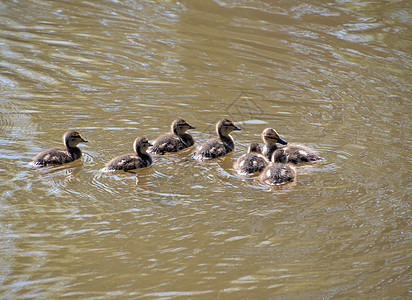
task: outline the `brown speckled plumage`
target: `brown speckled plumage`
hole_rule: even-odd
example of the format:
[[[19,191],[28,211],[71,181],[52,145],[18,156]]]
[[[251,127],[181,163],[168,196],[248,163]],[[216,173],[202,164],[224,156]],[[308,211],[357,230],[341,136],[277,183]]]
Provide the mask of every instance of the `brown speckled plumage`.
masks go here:
[[[181,119],[177,119],[172,122],[171,128],[171,133],[166,134],[161,136],[156,139],[152,146],[149,150],[149,152],[157,154],[163,154],[167,152],[177,152],[183,149],[192,146],[194,143],[194,138],[190,135],[185,132],[189,129],[195,129],[195,127],[188,124],[185,120]]]
[[[84,139],[83,139],[78,131],[71,130],[64,133],[63,140],[65,147],[61,147],[44,150],[34,157],[32,163],[33,167],[34,166],[59,165],[71,162],[80,158],[82,154],[81,150],[76,146],[81,142],[88,142]]]
[[[233,122],[227,119],[221,119],[216,125],[216,131],[218,135],[218,138],[211,139],[206,141],[199,146],[196,150],[194,154],[194,158],[201,161],[204,160],[216,158],[225,155],[230,152],[234,150],[234,142],[230,134],[233,130],[242,130],[233,124]]]
[[[251,175],[257,172],[261,172],[269,163],[267,159],[261,154],[261,149],[259,143],[250,143],[247,154],[245,154],[238,158],[234,164],[234,168],[239,175]]]
[[[287,162],[288,156],[287,152],[283,149],[277,149],[273,154],[272,163],[267,166],[261,173],[260,178],[265,184],[272,185],[277,185],[281,184],[295,180],[296,176],[296,171],[294,167],[290,166]]]
[[[303,162],[314,162],[319,161],[324,159],[318,155],[315,151],[308,147],[303,145],[297,144],[289,144],[286,146],[281,148],[287,151],[288,155],[288,162],[290,162],[296,164]]]
[[[147,139],[142,137],[139,137],[135,139],[133,146],[135,153],[132,153],[120,155],[114,158],[107,163],[104,170],[108,172],[120,170],[127,171],[146,167],[152,164],[152,160],[151,156],[147,152],[148,147],[151,146]]]

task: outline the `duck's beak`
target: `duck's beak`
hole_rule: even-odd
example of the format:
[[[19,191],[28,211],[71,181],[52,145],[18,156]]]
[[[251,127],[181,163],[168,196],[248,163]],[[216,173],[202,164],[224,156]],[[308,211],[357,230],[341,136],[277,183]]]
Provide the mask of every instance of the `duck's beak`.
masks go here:
[[[89,142],[83,138],[81,138],[81,142]]]
[[[233,130],[240,130],[242,129],[236,126],[234,126]]]
[[[189,129],[195,129],[197,127],[190,125],[189,124]]]
[[[284,140],[279,137],[277,138],[277,142],[283,145],[287,145],[288,143],[288,142]]]

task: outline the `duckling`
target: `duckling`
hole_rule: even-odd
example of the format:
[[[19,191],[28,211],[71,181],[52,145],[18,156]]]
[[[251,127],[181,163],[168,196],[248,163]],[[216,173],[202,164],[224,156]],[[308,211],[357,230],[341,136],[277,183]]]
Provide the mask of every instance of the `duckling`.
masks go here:
[[[268,164],[267,159],[260,153],[262,153],[260,145],[257,143],[251,143],[248,149],[248,153],[241,156],[234,164],[234,169],[237,171],[238,175],[251,175],[257,172],[261,172]]]
[[[171,128],[171,133],[166,134],[157,138],[153,144],[153,147],[149,148],[149,152],[157,154],[159,153],[163,154],[166,152],[177,152],[183,149],[192,146],[194,143],[194,139],[190,134],[185,133],[189,129],[195,129],[196,127],[189,125],[185,120],[181,119],[177,119],[172,122]]]
[[[55,148],[44,150],[34,157],[31,164],[35,166],[44,166],[52,164],[58,165],[68,163],[78,159],[81,157],[82,153],[80,149],[76,146],[81,142],[88,142],[87,140],[83,139],[78,131],[71,130],[66,132],[63,136],[63,140],[65,147]]]
[[[281,148],[286,150],[288,154],[288,161],[292,163],[297,164],[301,162],[314,162],[319,161],[324,159],[318,155],[314,150],[306,146],[298,144],[290,144]]]
[[[265,144],[262,153],[269,161],[271,161],[273,152],[277,150],[278,148],[277,143],[284,145],[287,145],[287,142],[279,137],[279,135],[274,128],[267,128],[265,129],[264,129],[261,135],[263,140]]]
[[[194,154],[194,158],[201,161],[204,160],[216,158],[225,155],[230,152],[234,150],[234,143],[233,139],[229,134],[234,130],[242,130],[233,124],[233,122],[227,119],[221,119],[216,125],[216,131],[218,135],[218,138],[210,139],[206,141],[197,148]]]
[[[288,153],[283,149],[277,149],[273,154],[272,160],[272,164],[270,164],[261,172],[260,178],[265,184],[272,185],[277,185],[292,181],[296,178],[296,172],[295,168],[287,164],[288,158]]]
[[[134,140],[133,147],[135,153],[132,153],[120,155],[114,158],[108,162],[103,170],[109,172],[120,170],[127,171],[146,167],[152,164],[152,160],[151,156],[147,152],[148,147],[152,146],[146,138],[143,137],[139,137]]]

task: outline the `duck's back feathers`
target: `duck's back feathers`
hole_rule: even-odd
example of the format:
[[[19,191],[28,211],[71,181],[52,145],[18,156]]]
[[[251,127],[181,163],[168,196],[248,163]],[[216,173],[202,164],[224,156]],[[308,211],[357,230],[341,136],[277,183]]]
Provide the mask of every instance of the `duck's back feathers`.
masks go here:
[[[288,155],[288,162],[290,162],[296,164],[303,162],[314,162],[319,161],[324,159],[318,155],[315,151],[310,148],[303,145],[297,144],[290,144],[282,148],[283,149],[287,151]]]
[[[120,155],[114,158],[110,161],[107,164],[105,168],[106,171],[115,171],[120,170],[127,171],[141,168],[149,166],[152,162],[151,156],[147,155],[145,156],[147,157],[143,157],[133,153],[129,153],[131,154],[126,154]]]
[[[260,177],[262,181],[266,184],[271,185],[277,185],[285,183],[294,180],[296,176],[296,172],[295,168],[287,164],[288,158],[288,153],[283,149],[277,149],[273,154],[272,159],[272,163],[265,168],[262,172]]]
[[[241,175],[251,175],[257,172],[261,172],[268,164],[268,162],[264,156],[260,154],[252,152],[253,153],[248,153],[241,156],[234,164],[234,168],[240,176]]]
[[[222,141],[222,139],[210,139],[205,142],[198,147],[193,157],[197,160],[204,160],[216,158],[225,155],[233,150],[234,146],[233,140],[228,140],[225,142]]]
[[[55,148],[44,150],[34,157],[32,164],[35,166],[44,166],[52,164],[57,164],[55,165],[63,164],[71,162],[80,158],[82,154],[80,149],[76,147],[77,148],[64,148]]]
[[[260,177],[262,181],[266,184],[271,185],[277,185],[285,183],[294,180],[296,176],[296,172],[295,169],[287,164],[283,163],[275,163],[267,166],[262,172]]]
[[[184,134],[180,136],[173,134],[166,134],[156,139],[149,151],[156,154],[162,153],[163,154],[167,152],[177,152],[193,145],[194,145],[194,141],[193,137],[189,134]]]
[[[257,172],[261,172],[269,163],[267,159],[261,154],[261,146],[257,143],[251,143],[248,149],[248,153],[241,156],[234,164],[234,168],[239,175],[251,175]]]

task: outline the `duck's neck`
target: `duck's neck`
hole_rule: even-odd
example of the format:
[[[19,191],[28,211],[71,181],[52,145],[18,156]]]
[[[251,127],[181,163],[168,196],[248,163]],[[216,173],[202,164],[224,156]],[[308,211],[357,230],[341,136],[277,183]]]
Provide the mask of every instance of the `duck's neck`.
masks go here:
[[[178,136],[181,142],[187,147],[189,147],[194,144],[194,141],[191,135],[186,133],[183,134],[179,136]]]
[[[137,154],[141,159],[142,157],[142,160],[146,161],[150,161],[151,164],[152,162],[152,158],[150,154],[148,154],[145,150],[144,152],[138,151]]]
[[[77,145],[73,147],[71,147],[68,145],[66,145],[67,152],[71,155],[74,160],[75,160],[81,157],[82,156],[82,152],[81,152],[80,148],[77,147]]]
[[[185,132],[179,131],[173,131],[174,134],[180,137],[184,136],[185,134]]]
[[[228,134],[229,135],[223,135],[219,133],[219,137],[225,146],[226,149],[230,151],[232,151],[234,148],[234,141],[232,137]]]
[[[78,144],[71,142],[73,141],[67,140],[69,141],[65,141],[64,144],[65,145],[67,149],[79,149],[78,146]]]
[[[269,159],[270,162],[273,152],[277,150],[278,148],[276,144],[267,144],[267,142],[264,146],[262,153],[265,156]]]

